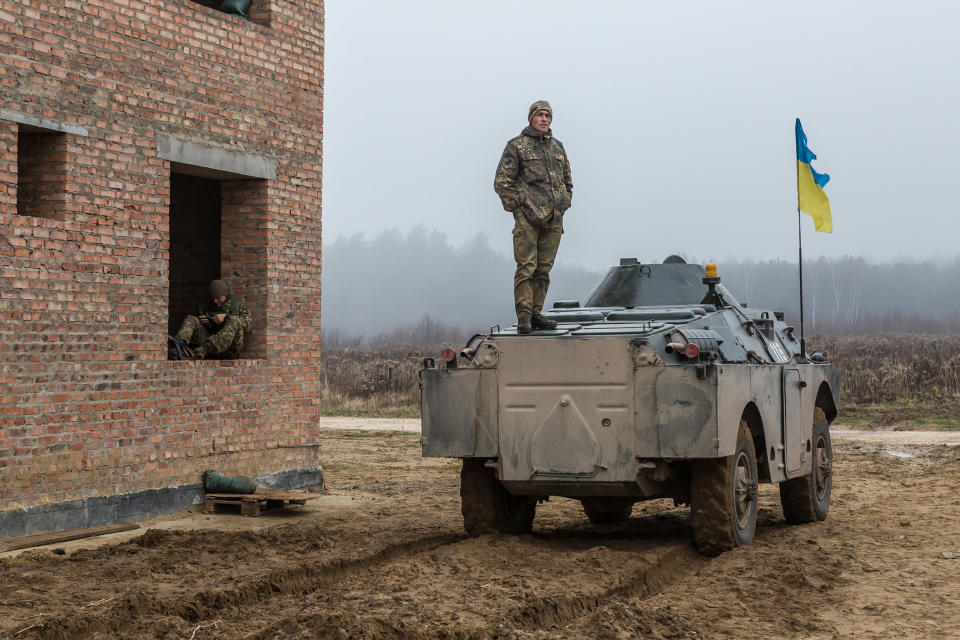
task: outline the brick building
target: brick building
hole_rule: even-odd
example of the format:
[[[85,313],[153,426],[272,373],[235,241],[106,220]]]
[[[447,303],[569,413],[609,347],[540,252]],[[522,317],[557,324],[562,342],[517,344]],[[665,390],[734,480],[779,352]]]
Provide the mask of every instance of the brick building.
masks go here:
[[[322,154],[323,2],[316,0],[254,0],[247,19],[217,11],[220,0],[0,0],[0,489],[0,537],[128,520],[181,507],[198,499],[201,470],[212,467],[229,474],[257,475],[288,486],[316,483],[321,472],[316,444],[316,400],[320,383],[321,159]],[[196,304],[208,281],[221,276],[251,306],[255,328],[242,361],[168,362],[166,335]]]

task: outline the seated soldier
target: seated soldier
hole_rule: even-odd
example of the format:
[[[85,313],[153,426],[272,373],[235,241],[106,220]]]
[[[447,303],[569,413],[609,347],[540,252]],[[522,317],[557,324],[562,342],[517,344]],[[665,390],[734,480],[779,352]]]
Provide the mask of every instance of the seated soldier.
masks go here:
[[[242,300],[231,297],[227,286],[223,280],[213,280],[209,286],[209,299],[200,303],[197,316],[191,315],[185,319],[176,335],[169,338],[172,343],[169,351],[171,359],[181,360],[184,356],[198,358],[237,359],[244,346],[244,336],[252,329],[252,318],[249,310]]]

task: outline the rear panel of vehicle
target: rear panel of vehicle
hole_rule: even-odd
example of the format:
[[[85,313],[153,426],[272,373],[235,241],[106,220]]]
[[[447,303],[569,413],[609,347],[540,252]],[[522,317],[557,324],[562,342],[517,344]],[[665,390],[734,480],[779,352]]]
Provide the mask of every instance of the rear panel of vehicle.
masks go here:
[[[510,338],[497,340],[501,356],[497,372],[500,414],[499,442],[500,456],[500,480],[506,483],[551,482],[629,482],[634,480],[634,398],[633,365],[627,336],[583,339],[574,337],[563,339]]]

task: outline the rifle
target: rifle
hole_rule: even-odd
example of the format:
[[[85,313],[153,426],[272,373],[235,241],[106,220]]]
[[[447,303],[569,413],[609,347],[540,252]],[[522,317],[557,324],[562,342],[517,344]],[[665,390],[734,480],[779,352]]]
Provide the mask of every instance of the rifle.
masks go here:
[[[228,308],[221,311],[219,310],[205,311],[201,309],[198,316],[202,323],[205,318],[212,326],[223,326],[226,322],[230,315]],[[221,313],[225,316],[223,323],[216,323],[213,318]]]

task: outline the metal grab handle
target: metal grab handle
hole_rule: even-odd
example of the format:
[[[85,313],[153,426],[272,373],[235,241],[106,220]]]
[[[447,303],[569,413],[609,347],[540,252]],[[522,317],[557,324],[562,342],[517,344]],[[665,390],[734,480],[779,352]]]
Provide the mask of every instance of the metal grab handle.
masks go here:
[[[594,469],[589,472],[568,473],[558,472],[541,471],[535,468],[527,480],[531,480],[538,475],[550,477],[581,478],[588,478],[596,476],[599,472],[608,470],[607,466],[598,463],[594,463]]]

